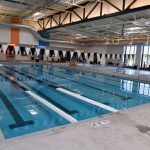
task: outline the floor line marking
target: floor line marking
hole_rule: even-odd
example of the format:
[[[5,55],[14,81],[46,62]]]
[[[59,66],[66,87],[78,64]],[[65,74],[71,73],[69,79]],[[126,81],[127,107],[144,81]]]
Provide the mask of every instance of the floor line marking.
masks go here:
[[[89,98],[83,96],[77,93],[72,92],[62,88],[57,88],[57,90],[72,96],[84,101],[99,107],[107,110],[112,112],[116,112],[120,111],[116,109],[109,106],[103,104],[99,102],[97,102]]]

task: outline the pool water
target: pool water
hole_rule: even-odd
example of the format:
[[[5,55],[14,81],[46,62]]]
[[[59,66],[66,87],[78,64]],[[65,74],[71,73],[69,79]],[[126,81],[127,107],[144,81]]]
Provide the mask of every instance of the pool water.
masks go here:
[[[28,94],[20,85],[20,83],[27,87],[34,93],[42,98],[44,98],[48,103],[52,104],[76,120],[79,121],[93,117],[111,113],[112,111],[104,107],[99,107],[91,103],[84,101],[81,96],[92,101],[96,102],[116,110],[121,110],[125,109],[150,102],[150,84],[140,81],[123,78],[115,77],[88,72],[85,72],[78,70],[65,67],[61,67],[43,64],[24,64],[12,65],[8,64],[0,67],[0,128],[3,134],[6,139],[31,133],[63,125],[70,124],[71,122],[65,118],[65,117],[49,107],[34,97]],[[69,93],[63,93],[57,89],[61,88],[76,94],[72,95]]]

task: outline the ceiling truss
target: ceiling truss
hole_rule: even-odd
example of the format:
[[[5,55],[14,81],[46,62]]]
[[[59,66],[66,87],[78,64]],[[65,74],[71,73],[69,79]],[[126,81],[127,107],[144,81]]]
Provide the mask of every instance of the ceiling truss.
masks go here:
[[[66,11],[65,12],[61,11],[45,18],[43,18],[37,21],[37,22],[39,26],[39,30],[53,29],[66,26],[84,22],[103,18],[108,17],[112,15],[116,16],[124,13],[132,12],[132,11],[140,9],[139,5],[136,5],[142,0],[100,0],[97,0],[93,1],[87,1],[79,5],[83,7],[74,6],[70,8],[66,9]],[[150,2],[146,2],[146,0],[143,0],[141,7],[145,7],[142,9],[149,8],[150,6]]]

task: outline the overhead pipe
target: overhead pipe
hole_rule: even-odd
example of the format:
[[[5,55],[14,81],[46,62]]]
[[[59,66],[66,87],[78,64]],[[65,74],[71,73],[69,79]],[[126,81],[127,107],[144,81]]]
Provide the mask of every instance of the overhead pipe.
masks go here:
[[[14,28],[25,29],[31,32],[37,40],[51,43],[57,43],[68,44],[83,45],[85,44],[81,43],[83,44],[79,44],[78,42],[67,41],[53,40],[44,38],[39,35],[35,29],[31,27],[26,25],[16,24],[2,23],[0,23],[0,26],[11,28]]]

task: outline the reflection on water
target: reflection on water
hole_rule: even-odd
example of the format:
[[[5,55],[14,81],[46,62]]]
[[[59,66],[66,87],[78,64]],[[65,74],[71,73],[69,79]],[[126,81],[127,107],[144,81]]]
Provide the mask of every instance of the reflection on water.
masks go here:
[[[127,80],[122,80],[121,78],[121,88],[123,91],[132,92],[133,88],[133,81]]]
[[[138,82],[131,81],[129,80],[125,80],[121,79],[120,82],[120,89],[124,91],[129,92],[137,91],[137,94],[141,95],[150,96],[150,84],[146,83]]]
[[[141,95],[150,96],[150,84],[144,83],[139,83],[138,89],[138,93]]]

